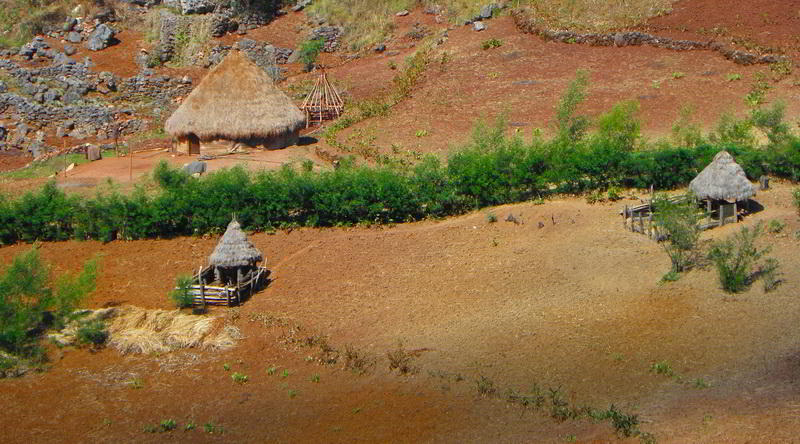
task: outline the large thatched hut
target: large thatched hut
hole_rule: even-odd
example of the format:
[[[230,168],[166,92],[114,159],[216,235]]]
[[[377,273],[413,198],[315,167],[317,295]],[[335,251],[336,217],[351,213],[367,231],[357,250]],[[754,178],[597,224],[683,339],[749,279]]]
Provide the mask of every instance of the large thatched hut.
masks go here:
[[[237,284],[246,276],[257,269],[257,263],[263,260],[262,254],[249,240],[236,219],[232,219],[225,232],[212,253],[209,257],[209,263],[214,268],[216,280],[220,281],[223,285],[228,284]]]
[[[726,219],[732,216],[737,220],[741,202],[749,207],[749,199],[755,195],[755,187],[751,184],[742,168],[727,151],[719,151],[709,165],[690,182],[690,189],[695,198],[706,203],[708,214],[717,214],[719,225],[723,225]]]
[[[190,154],[212,151],[226,151],[236,144],[275,149],[297,144],[300,129],[305,126],[305,116],[287,95],[275,86],[268,74],[237,50],[231,50],[224,60],[210,71],[165,123],[165,130],[178,140],[178,151]]]

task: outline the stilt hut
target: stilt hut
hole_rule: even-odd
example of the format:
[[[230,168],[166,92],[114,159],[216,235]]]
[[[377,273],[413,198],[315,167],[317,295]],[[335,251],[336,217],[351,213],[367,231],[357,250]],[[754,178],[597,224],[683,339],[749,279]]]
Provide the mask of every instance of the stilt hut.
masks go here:
[[[341,116],[344,104],[338,92],[335,88],[329,81],[326,73],[323,68],[312,90],[307,96],[301,106],[301,110],[306,114],[306,125],[307,129],[311,124],[317,124],[321,125],[323,121],[336,119]]]
[[[266,72],[237,50],[231,50],[224,60],[210,71],[165,123],[165,130],[178,140],[177,152],[195,154],[231,151],[237,145],[275,149],[283,148],[297,143],[300,129],[305,125],[305,114],[277,87]]]
[[[229,224],[225,232],[212,253],[209,257],[209,263],[214,269],[215,279],[224,285],[237,284],[258,268],[257,263],[263,260],[262,253],[249,241],[235,217]]]
[[[704,202],[710,219],[717,216],[716,224],[720,226],[725,224],[727,219],[733,217],[734,222],[738,221],[738,215],[743,203],[745,209],[749,209],[749,199],[756,194],[755,188],[750,182],[741,166],[737,164],[731,154],[726,151],[722,151],[715,155],[711,163],[695,178],[690,182],[690,189],[696,199]],[[710,220],[709,224],[713,225]]]

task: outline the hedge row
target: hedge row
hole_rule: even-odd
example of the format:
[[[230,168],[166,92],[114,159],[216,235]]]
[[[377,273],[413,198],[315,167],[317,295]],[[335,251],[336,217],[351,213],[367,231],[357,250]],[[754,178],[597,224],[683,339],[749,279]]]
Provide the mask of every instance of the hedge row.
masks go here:
[[[197,180],[162,163],[152,172],[158,187],[154,193],[139,189],[128,195],[111,192],[88,198],[65,194],[52,182],[17,199],[0,198],[0,239],[2,243],[63,240],[72,238],[110,240],[166,237],[216,232],[224,228],[234,214],[247,229],[262,230],[287,226],[331,226],[362,223],[390,223],[461,214],[484,206],[516,202],[551,193],[575,193],[618,185],[626,187],[668,189],[686,185],[722,148],[731,151],[752,180],[766,173],[795,180],[800,176],[800,140],[793,138],[764,149],[736,145],[718,146],[707,144],[689,148],[663,145],[659,148],[645,151],[632,151],[612,137],[594,136],[567,144],[557,139],[546,141],[536,138],[530,142],[505,135],[504,127],[479,127],[468,145],[450,155],[446,163],[430,156],[411,169],[345,164],[333,171],[315,172],[286,167],[276,171],[251,173],[241,168],[224,169]]]

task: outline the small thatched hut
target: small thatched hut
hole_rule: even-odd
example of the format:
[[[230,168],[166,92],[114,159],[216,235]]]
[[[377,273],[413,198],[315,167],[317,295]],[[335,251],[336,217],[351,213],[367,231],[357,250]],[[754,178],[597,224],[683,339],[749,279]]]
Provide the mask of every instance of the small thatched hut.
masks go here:
[[[270,149],[277,149],[296,144],[301,130],[305,125],[305,116],[287,95],[275,86],[268,74],[238,51],[232,50],[220,64],[213,68],[165,123],[166,131],[178,139],[178,151],[190,154],[200,154],[201,148],[205,151],[227,151],[234,145],[239,144]]]
[[[210,265],[214,267],[216,279],[224,284],[238,283],[242,278],[257,268],[257,263],[263,260],[262,253],[250,242],[237,220],[233,219],[229,224],[225,232],[209,258]]]
[[[723,225],[727,217],[734,216],[738,221],[738,204],[743,202],[749,206],[749,199],[756,194],[755,187],[751,184],[742,168],[727,151],[722,151],[715,155],[711,163],[695,178],[690,183],[690,189],[695,198],[706,203],[709,214],[718,210],[719,224]]]

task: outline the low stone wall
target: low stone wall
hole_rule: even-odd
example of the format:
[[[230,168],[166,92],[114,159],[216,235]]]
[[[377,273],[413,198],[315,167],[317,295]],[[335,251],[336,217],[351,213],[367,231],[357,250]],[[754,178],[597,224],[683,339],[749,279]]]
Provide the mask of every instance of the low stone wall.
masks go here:
[[[679,51],[700,50],[709,50],[718,52],[726,58],[738,64],[745,65],[774,63],[786,60],[786,57],[770,54],[758,54],[732,49],[718,42],[710,41],[703,42],[686,40],[680,40],[656,36],[638,31],[611,33],[587,33],[583,34],[571,31],[550,30],[540,27],[527,11],[523,9],[512,10],[512,16],[517,27],[523,32],[537,35],[546,40],[558,41],[563,43],[584,44],[595,46],[615,46],[619,47],[628,46],[648,45],[660,48]]]

